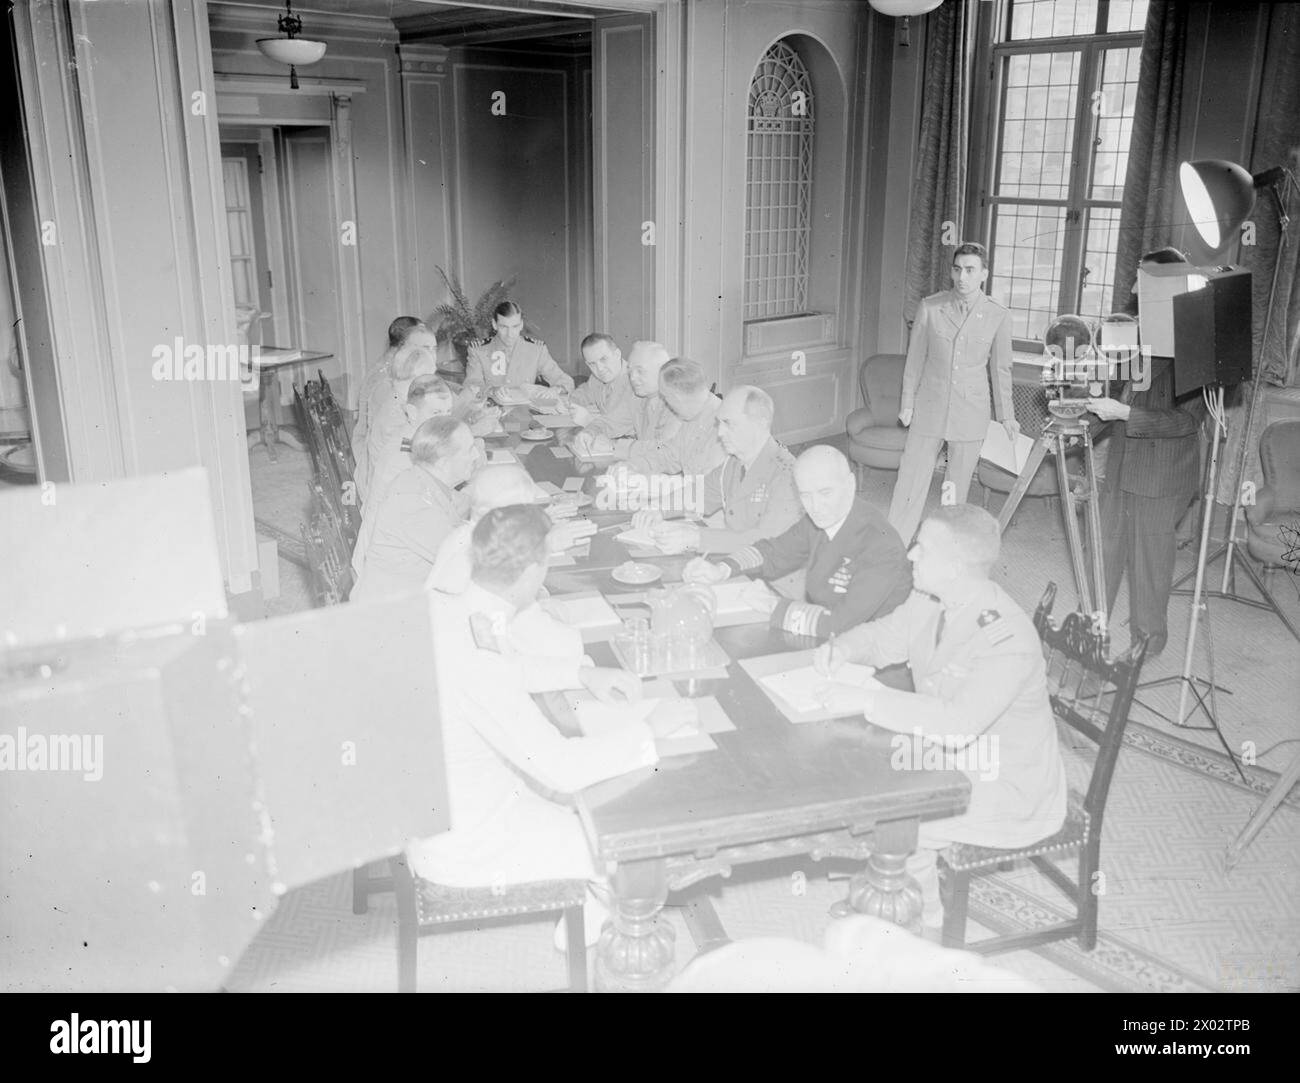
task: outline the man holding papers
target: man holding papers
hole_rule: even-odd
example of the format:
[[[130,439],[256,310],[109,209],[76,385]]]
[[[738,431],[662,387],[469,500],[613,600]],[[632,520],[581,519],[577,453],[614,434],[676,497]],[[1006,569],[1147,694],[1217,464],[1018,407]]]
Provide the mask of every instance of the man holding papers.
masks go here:
[[[1058,831],[1065,820],[1067,789],[1048,693],[1041,645],[1030,619],[990,577],[1001,545],[996,520],[983,510],[966,504],[941,508],[926,520],[908,556],[913,564],[915,591],[904,604],[887,616],[851,630],[818,649],[813,665],[833,678],[844,662],[859,662],[878,667],[903,662],[910,665],[916,692],[903,692],[874,683],[853,693],[869,721],[923,743],[935,742],[952,755],[980,741],[984,770],[971,772],[972,788],[968,812],[954,818],[921,823],[919,848],[908,867],[921,886],[924,900],[923,924],[934,928],[942,923],[935,858],[938,850],[953,841],[1003,848],[1025,847]],[[920,768],[919,755],[899,759],[903,767]],[[839,701],[848,691],[831,687],[826,693]],[[971,758],[952,756],[958,768]]]
[[[795,482],[806,514],[783,534],[745,547],[715,563],[696,557],[683,568],[683,580],[707,585],[723,581],[738,572],[755,572],[768,581],[805,568],[805,602],[778,598],[759,583],[750,596],[754,607],[770,614],[772,624],[792,633],[822,638],[893,611],[911,592],[911,575],[903,546],[896,532],[868,502],[857,495],[855,475],[841,451],[826,445],[817,445],[804,451],[795,462]]]
[[[1012,408],[1012,348],[1010,312],[982,291],[988,274],[986,249],[980,244],[964,243],[955,249],[951,271],[953,289],[923,299],[915,315],[906,359],[899,419],[909,429],[888,518],[906,544],[911,540],[920,521],[939,452],[946,442],[948,451],[947,479],[953,483],[952,503],[965,503],[992,411],[1013,441],[1019,430]],[[990,380],[995,394],[990,400]]]
[[[522,666],[509,645],[508,625],[535,601],[547,571],[547,540],[552,523],[537,506],[515,505],[487,512],[472,534],[472,581],[458,596],[430,595],[441,722],[452,826],[448,832],[413,844],[407,852],[412,871],[423,878],[454,886],[487,886],[566,878],[595,880],[597,875],[582,827],[573,808],[542,796],[537,789],[564,796],[596,783],[659,762],[656,741],[693,723],[689,700],[667,700],[644,719],[603,730],[598,736],[565,739],[534,703],[529,693],[583,687],[605,702],[629,702],[640,698],[640,680],[623,670],[594,668],[587,659],[542,669]],[[588,941],[595,941],[603,915],[589,907]]]

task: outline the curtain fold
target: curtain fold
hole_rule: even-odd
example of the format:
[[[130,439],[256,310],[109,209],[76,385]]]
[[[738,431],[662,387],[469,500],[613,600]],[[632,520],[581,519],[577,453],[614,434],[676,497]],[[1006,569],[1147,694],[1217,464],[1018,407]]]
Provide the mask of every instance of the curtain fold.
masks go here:
[[[1177,180],[1179,130],[1187,33],[1187,5],[1169,0],[1152,0],[1147,12],[1118,235],[1112,307],[1116,312],[1127,306],[1136,277],[1138,262],[1142,254],[1172,244],[1176,231],[1176,217],[1182,209]]]
[[[915,186],[910,212],[905,279],[904,312],[910,325],[921,298],[950,286],[951,249],[965,240],[965,203],[969,152],[972,69],[977,4],[955,0],[926,15],[926,77],[921,106],[921,125],[913,174]]]

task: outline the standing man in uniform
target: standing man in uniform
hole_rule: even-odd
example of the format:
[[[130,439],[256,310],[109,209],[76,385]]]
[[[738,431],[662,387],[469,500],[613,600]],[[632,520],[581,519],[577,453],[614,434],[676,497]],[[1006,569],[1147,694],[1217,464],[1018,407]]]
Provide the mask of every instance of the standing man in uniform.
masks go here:
[[[947,481],[954,483],[950,503],[964,504],[990,421],[990,379],[994,388],[992,409],[1013,441],[1020,431],[1012,407],[1012,345],[1010,313],[982,291],[988,274],[987,253],[982,245],[969,242],[956,247],[951,270],[953,289],[922,299],[914,321],[906,360],[899,418],[908,431],[888,518],[905,543],[911,540],[920,522],[939,450],[948,443]]]
[[[883,516],[856,492],[856,478],[844,454],[827,445],[817,445],[804,451],[795,462],[795,482],[806,514],[783,534],[737,550],[716,563],[697,556],[682,569],[683,581],[708,585],[723,581],[733,574],[754,572],[768,582],[805,568],[804,602],[778,598],[762,583],[755,583],[747,599],[753,607],[769,614],[772,625],[794,634],[824,638],[893,611],[911,592],[911,574],[903,544]]]
[[[923,891],[923,925],[934,929],[942,924],[936,853],[953,841],[1006,849],[1028,846],[1058,832],[1066,815],[1067,788],[1048,691],[1041,644],[1030,618],[990,576],[1001,549],[997,520],[980,508],[962,504],[940,508],[925,521],[910,552],[916,589],[904,604],[885,617],[853,629],[817,650],[813,666],[829,676],[845,661],[878,667],[908,662],[916,692],[897,691],[873,681],[867,690],[832,684],[827,701],[860,703],[867,721],[910,737],[911,744],[939,743],[948,752],[964,754],[955,765],[972,763],[972,744],[978,741],[980,771],[971,773],[971,797],[967,811],[957,817],[921,823],[918,850],[907,865]],[[919,750],[894,739],[896,769],[919,769]]]
[[[780,536],[804,515],[794,477],[795,458],[770,435],[775,410],[771,397],[760,388],[744,385],[732,388],[723,398],[716,417],[717,437],[728,458],[706,478],[702,511],[720,521],[702,527],[686,521],[665,521],[657,511],[643,511],[634,516],[633,527],[650,531],[661,548],[671,552],[731,553],[765,538]]]
[[[599,438],[603,439],[602,448],[612,452],[614,440],[634,435],[637,397],[632,388],[622,353],[612,337],[602,332],[596,332],[585,336],[580,347],[583,357],[591,371],[591,377],[570,396],[570,411],[575,423],[582,429],[575,435],[572,446],[575,454],[590,455]]]
[[[469,348],[465,384],[493,388],[506,385],[526,387],[536,383],[540,376],[552,387],[571,393],[575,382],[552,358],[545,343],[523,335],[523,316],[516,302],[506,300],[496,307],[493,319],[494,334],[489,338],[474,341]]]

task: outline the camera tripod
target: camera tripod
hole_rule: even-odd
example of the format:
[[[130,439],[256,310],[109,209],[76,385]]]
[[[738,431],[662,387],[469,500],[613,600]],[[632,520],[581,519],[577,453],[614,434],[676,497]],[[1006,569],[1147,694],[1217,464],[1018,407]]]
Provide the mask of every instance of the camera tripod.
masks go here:
[[[1092,425],[1084,415],[1070,416],[1055,411],[1056,403],[1049,403],[1050,414],[999,514],[999,531],[1004,533],[1047,453],[1055,456],[1062,510],[1080,607],[1091,616],[1095,629],[1102,635],[1108,634],[1099,504],[1092,435]],[[1082,445],[1085,464],[1086,494],[1077,493],[1071,487],[1065,456],[1066,449],[1076,445]],[[1083,550],[1076,503],[1081,499],[1085,500],[1091,562],[1091,579]]]

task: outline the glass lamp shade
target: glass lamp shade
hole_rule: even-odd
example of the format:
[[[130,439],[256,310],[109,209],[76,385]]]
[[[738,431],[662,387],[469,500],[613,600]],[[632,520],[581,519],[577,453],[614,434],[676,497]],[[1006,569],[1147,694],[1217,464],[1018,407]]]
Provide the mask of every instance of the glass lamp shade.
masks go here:
[[[1180,186],[1192,221],[1204,243],[1214,252],[1218,252],[1234,240],[1238,229],[1250,213],[1255,203],[1255,186],[1251,175],[1239,165],[1225,160],[1201,160],[1182,163],[1179,169]]]
[[[943,0],[869,0],[870,6],[883,15],[901,17],[919,16],[935,9],[940,6]]]
[[[266,57],[280,64],[299,67],[316,63],[324,56],[327,46],[325,42],[299,38],[274,37],[257,40],[257,46]]]

